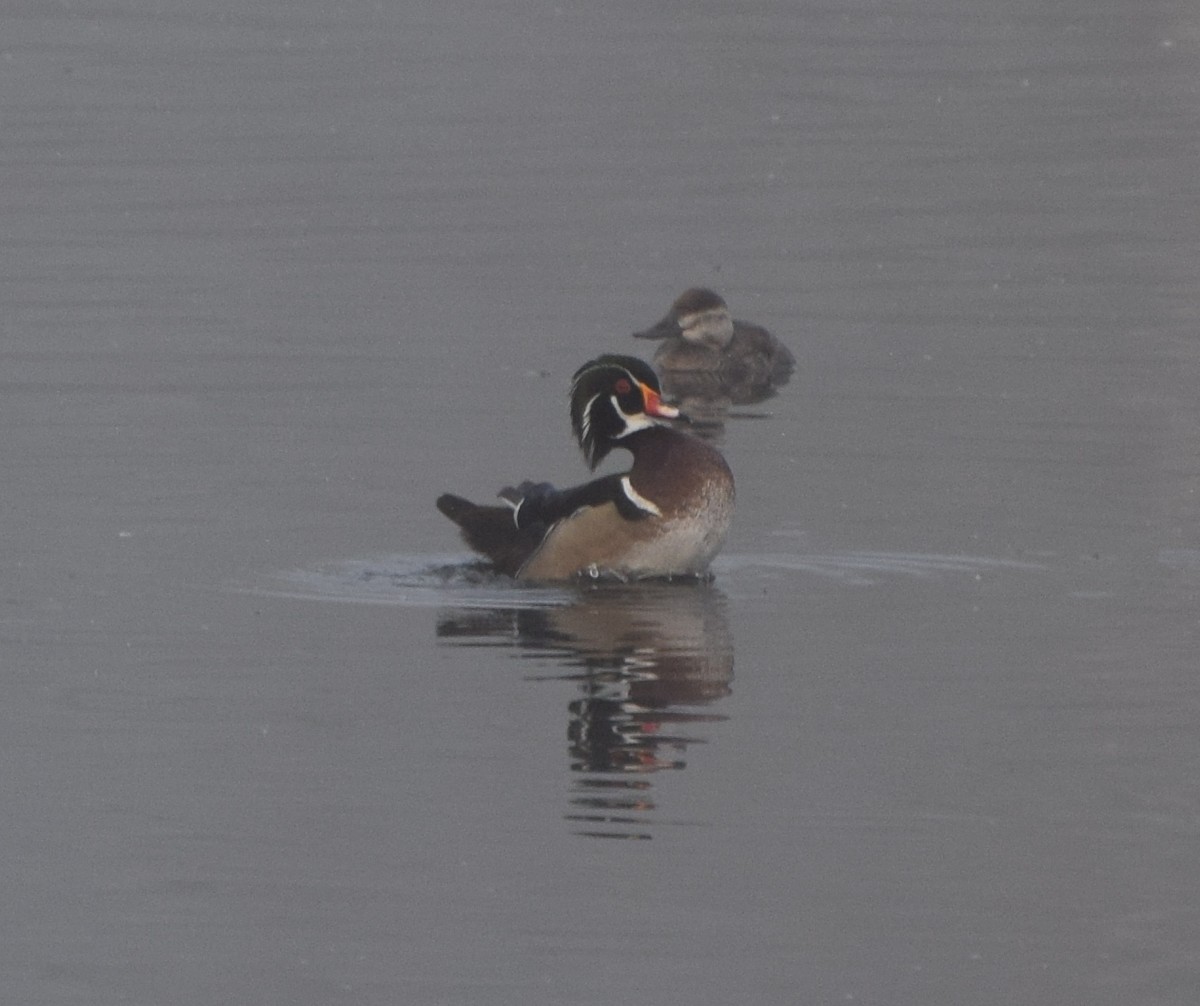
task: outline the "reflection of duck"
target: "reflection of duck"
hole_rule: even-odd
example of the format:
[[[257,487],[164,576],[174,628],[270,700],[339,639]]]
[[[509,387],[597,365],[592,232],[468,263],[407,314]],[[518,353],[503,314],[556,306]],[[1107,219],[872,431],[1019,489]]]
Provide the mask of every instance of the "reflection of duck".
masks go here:
[[[573,431],[591,469],[615,447],[625,447],[633,456],[632,469],[565,490],[527,482],[499,493],[508,506],[480,506],[448,493],[438,498],[437,508],[459,526],[468,545],[491,560],[497,570],[526,580],[563,580],[583,574],[612,575],[622,579],[703,574],[721,545],[733,514],[734,485],[731,473],[721,454],[705,442],[666,425],[679,411],[662,402],[659,382],[649,366],[632,356],[602,356],[578,369],[572,381],[570,408]]]
[[[652,327],[633,334],[637,338],[664,340],[654,355],[654,363],[670,395],[688,398],[728,399],[734,404],[746,404],[765,400],[790,379],[795,363],[792,353],[767,330],[755,324],[733,319],[724,300],[711,289],[691,288],[677,298],[665,317]]]
[[[688,746],[703,742],[700,725],[725,718],[708,707],[729,695],[735,657],[723,595],[710,585],[642,583],[634,585],[602,585],[581,593],[576,602],[565,607],[512,610],[466,609],[444,613],[439,619],[438,637],[479,646],[480,640],[504,647],[518,646],[550,680],[574,680],[581,694],[568,704],[568,748],[572,772],[578,773],[568,815],[586,835],[643,837],[655,804],[649,775],[665,769],[685,769]],[[546,668],[546,657],[557,657],[560,673]]]

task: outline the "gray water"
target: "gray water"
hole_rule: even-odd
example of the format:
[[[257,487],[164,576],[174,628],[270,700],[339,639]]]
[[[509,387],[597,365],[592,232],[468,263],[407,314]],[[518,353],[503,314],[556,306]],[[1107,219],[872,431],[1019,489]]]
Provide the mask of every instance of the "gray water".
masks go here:
[[[0,998],[4,1003],[1191,1004],[1200,1000],[1199,414],[1200,18],[1189,0],[586,4],[17,0],[0,13],[2,293],[0,488],[7,572],[0,619],[3,895]],[[739,483],[738,518],[710,585],[524,589],[464,574],[462,545],[431,502],[444,489],[481,499],[517,478],[581,481],[586,472],[568,436],[564,397],[572,370],[598,351],[647,351],[629,338],[690,284],[716,286],[738,315],[769,327],[797,354],[798,371],[773,399],[731,412],[719,436]]]

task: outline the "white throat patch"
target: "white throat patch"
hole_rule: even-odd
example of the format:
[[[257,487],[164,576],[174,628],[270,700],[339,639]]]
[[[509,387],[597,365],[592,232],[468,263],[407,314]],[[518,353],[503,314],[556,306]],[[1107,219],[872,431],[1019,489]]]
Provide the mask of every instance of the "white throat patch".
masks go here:
[[[632,415],[625,413],[621,408],[616,395],[609,397],[616,413],[621,416],[624,421],[624,429],[613,438],[620,439],[638,431],[663,424],[660,420],[643,412]]]

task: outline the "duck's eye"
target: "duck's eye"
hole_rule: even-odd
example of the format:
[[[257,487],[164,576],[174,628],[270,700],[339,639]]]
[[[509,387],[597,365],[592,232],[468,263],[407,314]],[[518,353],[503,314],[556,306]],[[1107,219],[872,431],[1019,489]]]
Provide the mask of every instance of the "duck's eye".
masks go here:
[[[617,380],[614,385],[616,393],[623,396],[631,392],[632,390],[632,386],[629,380],[623,377]]]

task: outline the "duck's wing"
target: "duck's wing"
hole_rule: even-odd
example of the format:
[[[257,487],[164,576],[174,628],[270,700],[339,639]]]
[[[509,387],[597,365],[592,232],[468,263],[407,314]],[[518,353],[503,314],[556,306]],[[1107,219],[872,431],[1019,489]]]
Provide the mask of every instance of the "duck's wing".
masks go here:
[[[518,528],[540,525],[550,526],[582,509],[612,503],[622,518],[632,520],[659,515],[659,509],[654,503],[638,494],[631,484],[629,474],[606,476],[570,489],[558,490],[549,484],[525,482],[516,487],[507,487],[498,494],[512,509],[512,518]]]

